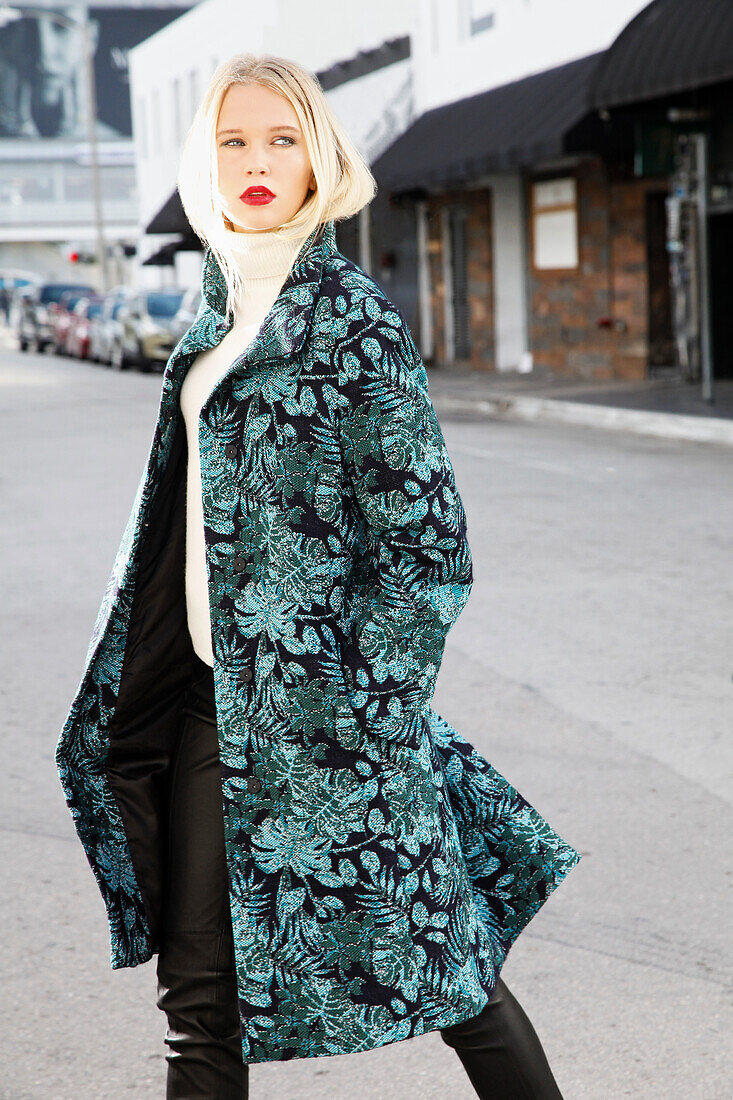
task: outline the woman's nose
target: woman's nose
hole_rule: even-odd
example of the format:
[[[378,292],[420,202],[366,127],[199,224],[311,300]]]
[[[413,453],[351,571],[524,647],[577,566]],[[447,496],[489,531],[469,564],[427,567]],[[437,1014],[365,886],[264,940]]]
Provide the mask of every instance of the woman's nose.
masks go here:
[[[246,175],[259,174],[269,174],[269,168],[266,156],[256,156],[253,151],[253,155],[247,161],[244,168]]]

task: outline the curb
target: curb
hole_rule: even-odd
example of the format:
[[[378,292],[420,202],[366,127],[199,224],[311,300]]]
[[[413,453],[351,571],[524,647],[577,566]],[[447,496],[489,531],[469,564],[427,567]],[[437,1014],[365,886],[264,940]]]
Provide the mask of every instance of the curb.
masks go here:
[[[438,413],[482,413],[488,416],[527,421],[546,421],[630,432],[641,435],[723,445],[733,447],[733,420],[620,408],[543,398],[498,396],[472,400],[441,395],[435,395],[433,402]]]

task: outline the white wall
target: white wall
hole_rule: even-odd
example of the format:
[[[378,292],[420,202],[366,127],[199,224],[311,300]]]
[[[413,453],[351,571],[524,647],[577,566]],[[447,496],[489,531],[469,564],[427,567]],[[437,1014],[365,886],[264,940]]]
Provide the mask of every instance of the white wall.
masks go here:
[[[524,202],[523,182],[519,174],[508,173],[489,177],[484,183],[491,187],[492,197],[491,215],[494,301],[495,359],[496,369],[500,371],[517,368],[528,349],[527,328],[526,265]]]
[[[412,58],[405,59],[343,84],[325,93],[328,103],[360,150],[371,164],[414,120],[414,84]]]
[[[606,48],[634,15],[649,5],[647,0],[482,0],[421,0],[416,7],[413,47],[415,60],[416,102],[418,114],[439,105],[457,100]],[[472,36],[468,30],[472,5],[475,13],[494,12],[494,26]]]

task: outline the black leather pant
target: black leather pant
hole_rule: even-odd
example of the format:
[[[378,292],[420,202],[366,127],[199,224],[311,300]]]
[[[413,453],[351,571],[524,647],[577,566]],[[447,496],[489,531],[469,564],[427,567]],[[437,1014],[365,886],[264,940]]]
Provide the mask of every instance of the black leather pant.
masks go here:
[[[213,677],[213,670],[197,659],[184,710],[182,730],[174,764],[171,793],[169,867],[164,928],[158,960],[158,1004],[169,1020],[165,1040],[168,1047],[167,1100],[247,1100],[249,1093],[249,1067],[242,1060],[231,920],[227,883]],[[478,1096],[484,1100],[563,1100],[533,1026],[501,978],[492,997],[476,1018],[441,1030],[442,1040],[455,1049]]]

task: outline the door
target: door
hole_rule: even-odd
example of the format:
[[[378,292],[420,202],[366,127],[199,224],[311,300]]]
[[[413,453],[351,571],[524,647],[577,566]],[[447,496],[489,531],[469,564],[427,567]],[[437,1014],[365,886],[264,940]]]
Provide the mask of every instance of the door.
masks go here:
[[[714,377],[721,379],[733,379],[733,310],[731,306],[733,299],[733,265],[730,260],[733,255],[733,211],[712,212],[709,223],[711,319]]]
[[[466,226],[467,216],[466,208],[460,204],[448,208],[448,258],[450,269],[450,295],[449,306],[451,313],[450,323],[453,339],[453,360],[466,360],[470,358],[470,346]]]
[[[646,235],[648,280],[649,284],[648,305],[648,371],[651,377],[665,368],[675,369],[675,354],[673,329],[669,257],[666,245],[666,192],[653,191],[646,194]]]

